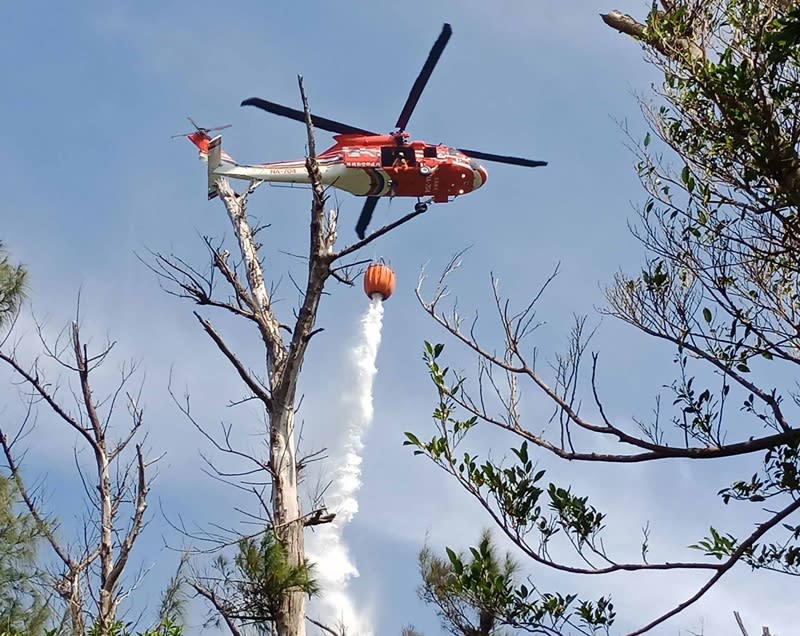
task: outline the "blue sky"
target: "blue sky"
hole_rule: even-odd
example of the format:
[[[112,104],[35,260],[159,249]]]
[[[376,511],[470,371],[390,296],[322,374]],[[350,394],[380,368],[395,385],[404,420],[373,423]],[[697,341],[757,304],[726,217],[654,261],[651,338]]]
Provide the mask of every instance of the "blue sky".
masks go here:
[[[356,597],[375,617],[376,634],[395,634],[410,622],[429,635],[439,633],[435,616],[416,599],[416,553],[428,536],[432,546],[466,547],[486,522],[477,506],[423,460],[402,447],[403,430],[427,433],[434,398],[420,358],[423,339],[445,341],[456,365],[471,370],[475,363],[423,314],[412,294],[422,267],[437,273],[455,251],[471,246],[453,286],[461,307],[479,309],[491,338],[489,271],[500,277],[502,290],[522,303],[560,262],[562,272],[543,301],[538,346],[549,356],[565,344],[572,313],[590,313],[602,302],[602,288],[619,268],[635,272],[643,253],[626,226],[642,196],[618,122],[626,119],[637,136],[645,132],[635,98],[657,79],[634,43],[604,27],[597,14],[614,8],[642,16],[647,2],[457,1],[390,3],[364,2],[87,2],[79,4],[34,1],[7,6],[0,30],[0,75],[3,79],[2,238],[30,271],[31,307],[55,330],[72,316],[80,288],[86,334],[118,340],[118,361],[135,356],[146,370],[145,395],[150,447],[166,451],[153,492],[151,524],[137,556],[152,570],[142,589],[149,607],[178,555],[162,546],[181,542],[158,511],[162,508],[202,523],[235,519],[235,495],[200,473],[199,451],[211,451],[170,402],[164,387],[171,371],[176,386],[189,391],[209,426],[232,421],[243,443],[258,444],[260,428],[254,411],[224,407],[243,392],[190,314],[193,307],[163,293],[137,257],[153,249],[203,264],[202,235],[231,239],[222,205],[205,200],[205,169],[188,143],[169,136],[187,130],[186,114],[205,125],[234,124],[224,135],[224,149],[238,160],[256,162],[302,157],[306,133],[301,125],[237,105],[251,95],[299,107],[296,76],[302,73],[313,112],[371,129],[389,131],[432,43],[445,20],[454,26],[452,39],[409,124],[413,138],[548,160],[550,166],[533,170],[490,164],[486,188],[440,207],[368,248],[363,256],[389,259],[398,274],[398,291],[387,305],[375,389],[375,420],[366,442],[359,513],[345,534],[362,577],[353,584]],[[668,464],[632,468],[567,466],[542,458],[555,476],[571,479],[611,512],[610,543],[635,559],[640,526],[649,518],[655,559],[691,555],[682,547],[698,539],[712,521],[738,528],[747,522],[712,496],[737,472],[732,468]],[[332,287],[318,318],[325,331],[315,339],[302,373],[304,448],[312,450],[336,440],[343,424],[330,415],[341,386],[336,364],[353,343],[366,301],[359,288]],[[612,415],[623,421],[648,414],[662,385],[670,380],[672,351],[606,319],[594,341],[604,363],[601,382]],[[756,589],[748,572],[735,573],[689,612],[655,634],[705,627],[707,634],[730,633],[732,609],[739,609],[752,628],[768,623],[781,634],[789,628],[793,601],[779,576],[759,575]],[[307,236],[308,192],[263,186],[251,199],[251,212],[271,226],[264,235],[267,275],[282,282],[277,293],[286,316],[296,299],[286,272],[301,273],[303,265],[277,250],[301,252]],[[544,585],[596,595],[613,592],[625,626],[640,624],[687,595],[692,576],[624,577],[575,581],[546,572],[531,572]],[[68,436],[44,416],[31,443],[28,471],[46,476],[52,507],[68,512],[75,493]],[[360,200],[342,193],[339,197],[341,245],[352,242]],[[235,347],[257,356],[256,341],[225,317],[210,314]],[[410,206],[399,200],[378,205],[376,225],[407,212]],[[528,407],[534,421],[550,409],[532,394]],[[480,439],[501,454],[510,440],[488,434]],[[14,413],[15,393],[4,388],[1,401]],[[329,137],[320,131],[317,148],[327,148]],[[114,381],[113,367],[100,380]],[[31,340],[20,350],[35,351]]]

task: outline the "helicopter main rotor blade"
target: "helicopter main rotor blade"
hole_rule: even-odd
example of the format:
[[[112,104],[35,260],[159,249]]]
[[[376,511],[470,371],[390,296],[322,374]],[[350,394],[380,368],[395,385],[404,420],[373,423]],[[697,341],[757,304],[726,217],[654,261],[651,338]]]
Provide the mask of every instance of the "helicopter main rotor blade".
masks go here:
[[[253,98],[249,98],[241,102],[241,106],[254,106],[267,112],[292,119],[305,124],[305,115],[303,111],[291,108],[259,98]],[[312,124],[317,128],[331,132],[341,134],[353,134],[376,135],[376,133],[348,125],[340,122],[315,115],[311,115]]]
[[[401,113],[397,121],[396,126],[399,130],[405,130],[415,107],[452,33],[451,24],[445,23],[439,36],[432,48],[425,63],[412,88]]]
[[[374,211],[380,197],[374,196],[368,196],[365,202],[356,225],[356,232],[359,238],[363,240],[367,228],[371,220]]]
[[[548,165],[548,162],[517,157],[488,153],[460,148],[458,150],[470,157],[477,159],[526,167],[538,167]]]

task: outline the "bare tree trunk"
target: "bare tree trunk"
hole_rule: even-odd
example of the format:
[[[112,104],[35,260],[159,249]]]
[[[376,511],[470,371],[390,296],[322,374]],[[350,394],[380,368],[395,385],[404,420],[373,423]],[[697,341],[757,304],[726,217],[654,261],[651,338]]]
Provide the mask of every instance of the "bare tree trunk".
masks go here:
[[[115,617],[113,590],[108,586],[113,565],[113,538],[112,534],[113,526],[112,516],[111,483],[108,467],[108,458],[102,441],[98,446],[96,459],[97,465],[100,496],[101,519],[100,536],[100,578],[99,601],[97,624],[99,634],[104,635],[109,632]]]
[[[294,436],[294,399],[283,404],[282,409],[273,413],[270,419],[271,437],[271,466],[274,472],[273,479],[273,513],[276,536],[286,551],[289,566],[300,566],[305,560],[304,541],[304,526],[299,503],[297,477],[297,466]],[[282,636],[305,636],[305,593],[301,590],[294,590],[287,593],[283,599],[277,623],[278,633]]]
[[[272,522],[276,537],[284,549],[290,566],[300,566],[305,560],[303,529],[304,525],[299,503],[296,449],[294,433],[295,388],[299,365],[289,365],[290,360],[303,357],[308,328],[299,319],[294,332],[303,334],[303,345],[299,354],[286,346],[280,335],[278,321],[272,309],[254,236],[246,217],[246,196],[239,196],[223,178],[216,183],[234,229],[245,264],[246,276],[255,307],[255,318],[267,351],[267,368],[269,380],[270,396],[264,403],[269,416],[270,466],[272,481]],[[300,589],[287,592],[282,601],[276,627],[280,636],[305,636],[305,593]],[[310,323],[313,324],[316,307],[314,302]]]
[[[72,636],[84,636],[85,632],[84,607],[84,600],[77,570],[73,570],[61,581],[66,585],[60,586],[58,590],[59,594],[66,603],[71,627]]]

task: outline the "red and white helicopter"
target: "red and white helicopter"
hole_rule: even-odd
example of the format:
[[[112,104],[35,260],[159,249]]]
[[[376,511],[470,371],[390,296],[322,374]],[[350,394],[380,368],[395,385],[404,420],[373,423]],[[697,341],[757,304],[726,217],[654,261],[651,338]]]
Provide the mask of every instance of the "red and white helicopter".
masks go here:
[[[357,235],[362,239],[380,197],[416,197],[418,212],[428,208],[421,198],[443,203],[481,187],[487,182],[487,171],[477,160],[497,162],[527,167],[545,166],[547,162],[432,144],[422,141],[411,141],[405,129],[421,95],[452,33],[451,25],[445,24],[412,88],[392,133],[380,134],[312,114],[313,125],[317,128],[335,133],[333,146],[318,155],[317,159],[323,183],[359,196],[367,197],[356,226]],[[217,196],[216,179],[222,177],[282,183],[306,184],[310,182],[304,160],[287,161],[252,165],[239,164],[221,150],[221,136],[209,137],[208,132],[229,127],[200,128],[190,119],[196,130],[185,135],[198,149],[200,157],[208,163],[208,199]],[[241,106],[251,106],[304,123],[306,115],[301,111],[255,97],[243,101]]]

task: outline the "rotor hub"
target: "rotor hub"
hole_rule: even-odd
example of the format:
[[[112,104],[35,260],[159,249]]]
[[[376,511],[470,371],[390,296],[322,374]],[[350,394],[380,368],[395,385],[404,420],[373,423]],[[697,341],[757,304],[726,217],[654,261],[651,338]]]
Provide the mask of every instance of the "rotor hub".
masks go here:
[[[399,130],[392,133],[391,134],[395,141],[396,145],[406,145],[410,138],[410,135],[404,130]]]

